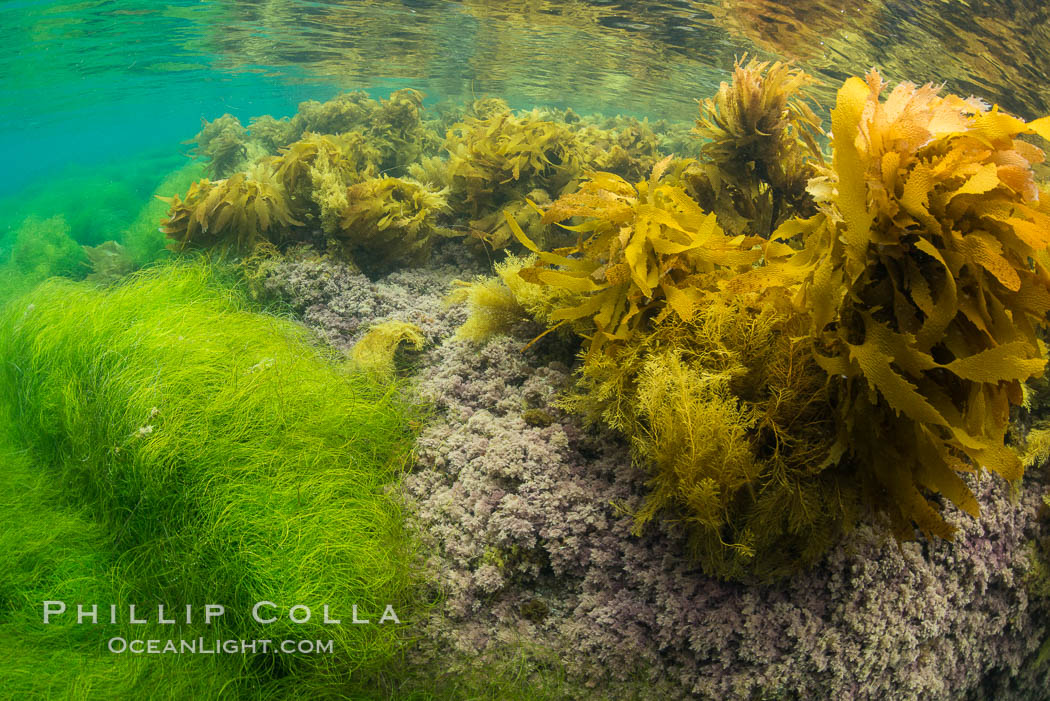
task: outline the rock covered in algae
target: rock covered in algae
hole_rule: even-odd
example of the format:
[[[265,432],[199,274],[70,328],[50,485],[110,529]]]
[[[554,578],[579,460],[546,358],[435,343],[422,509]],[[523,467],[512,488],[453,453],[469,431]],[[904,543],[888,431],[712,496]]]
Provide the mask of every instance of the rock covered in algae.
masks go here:
[[[451,338],[465,310],[440,304],[445,292],[440,274],[412,270],[410,282],[401,272],[358,287],[352,273],[316,262],[289,264],[273,289],[295,293],[309,325],[361,336],[367,319],[445,315],[425,332],[434,347],[421,358],[420,390],[433,401],[438,413],[418,441],[418,467],[406,480],[405,503],[432,552],[426,568],[444,598],[442,612],[425,620],[415,660],[466,673],[482,661],[514,659],[529,674],[554,665],[586,696],[628,698],[642,686],[669,698],[1033,699],[1050,679],[1026,663],[1041,644],[1050,607],[1045,599],[1031,598],[1027,587],[1028,541],[1042,533],[1036,516],[1046,477],[1036,471],[1015,497],[1006,483],[987,478],[970,484],[982,508],[979,520],[949,509],[945,519],[959,530],[956,541],[896,544],[880,524],[865,521],[810,570],[776,586],[748,586],[709,579],[686,559],[687,537],[674,523],[664,522],[640,537],[631,536],[632,512],[643,504],[647,490],[643,475],[632,466],[628,444],[607,432],[589,430],[555,406],[555,397],[572,382],[570,368],[538,347],[520,352],[528,337],[497,336],[481,347]]]
[[[642,537],[629,537],[630,509],[640,506],[647,488],[630,466],[629,451],[612,436],[589,433],[549,404],[556,392],[570,381],[567,367],[518,352],[520,342],[502,336],[481,349],[452,341],[434,351],[435,364],[423,374],[422,390],[435,401],[442,415],[418,440],[420,470],[407,479],[407,496],[420,528],[435,549],[429,565],[445,599],[444,616],[425,622],[432,655],[447,647],[471,660],[503,657],[527,641],[553,651],[552,658],[566,660],[566,674],[601,697],[625,695],[639,675],[660,686],[674,680],[670,698],[826,698],[881,699],[1034,698],[1049,675],[1023,666],[1039,646],[1050,610],[1047,600],[1031,600],[1026,589],[1029,538],[1039,532],[1036,518],[1043,478],[1033,479],[1015,499],[1006,483],[987,478],[972,485],[983,510],[979,520],[954,511],[945,516],[959,531],[955,542],[896,544],[881,524],[863,523],[813,568],[778,586],[748,586],[712,580],[687,563],[685,535],[671,522]],[[527,422],[528,411],[541,405],[556,421],[545,426]]]

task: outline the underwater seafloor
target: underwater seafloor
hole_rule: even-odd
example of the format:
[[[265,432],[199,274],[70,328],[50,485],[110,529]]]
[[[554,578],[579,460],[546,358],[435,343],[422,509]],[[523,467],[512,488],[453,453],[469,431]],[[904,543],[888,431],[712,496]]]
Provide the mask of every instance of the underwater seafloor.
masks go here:
[[[1050,204],[1043,158],[1050,127],[929,86],[885,85],[877,72],[844,81],[828,103],[806,97],[811,78],[794,66],[743,59],[690,123],[577,113],[571,109],[516,110],[492,96],[463,104],[428,104],[411,88],[376,97],[356,91],[302,104],[294,117],[215,118],[195,137],[195,161],[178,164],[114,231],[92,219],[100,192],[80,212],[48,213],[46,199],[21,221],[4,250],[0,351],[5,464],[0,686],[10,698],[1050,699],[1050,392],[1043,377],[1050,296]],[[332,640],[331,653],[131,654],[106,648],[114,640]],[[115,622],[86,626],[68,611],[42,623],[43,601],[116,607]],[[162,623],[156,609],[198,608],[193,620]],[[264,623],[247,614],[257,602],[273,602],[276,621]],[[217,602],[228,615],[203,623],[198,610]],[[123,614],[132,603],[147,612],[141,625]],[[313,611],[301,624],[287,615],[293,605]],[[86,246],[72,228],[98,227]]]

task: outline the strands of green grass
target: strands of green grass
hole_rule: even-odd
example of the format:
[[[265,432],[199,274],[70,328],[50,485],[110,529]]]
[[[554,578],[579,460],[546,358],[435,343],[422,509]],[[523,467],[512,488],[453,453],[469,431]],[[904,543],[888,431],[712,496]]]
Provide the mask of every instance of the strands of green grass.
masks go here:
[[[9,407],[0,404],[0,460],[5,468],[0,473],[0,520],[5,526],[0,532],[0,644],[4,651],[4,662],[0,667],[0,686],[6,698],[132,699],[153,697],[158,689],[170,689],[171,698],[216,698],[223,688],[235,695],[248,691],[243,659],[225,656],[194,656],[193,660],[171,656],[115,655],[105,651],[105,641],[111,637],[167,639],[173,633],[155,625],[96,626],[86,623],[78,626],[74,615],[59,617],[44,625],[42,615],[43,601],[106,602],[128,604],[120,598],[120,575],[107,533],[81,507],[60,505],[62,489],[47,471],[32,463],[28,455],[15,446],[10,433]],[[107,616],[102,606],[101,620]]]
[[[129,283],[104,292],[85,284],[52,279],[8,306],[0,317],[0,396],[11,412],[17,439],[61,490],[62,505],[90,519],[112,550],[118,599],[154,608],[223,603],[229,612],[208,634],[241,638],[335,640],[335,656],[256,656],[244,659],[257,685],[287,678],[296,695],[335,693],[358,667],[383,664],[399,647],[402,637],[394,624],[375,625],[388,603],[404,621],[409,616],[411,547],[400,525],[398,508],[384,490],[397,476],[409,444],[408,414],[391,389],[368,378],[343,374],[287,322],[246,312],[240,294],[217,286],[206,268],[168,265],[136,276]],[[274,601],[284,615],[268,626],[250,620],[250,609],[256,601]],[[308,623],[292,624],[285,612],[294,604],[309,605],[314,614]],[[324,625],[320,619],[325,603],[343,625]],[[350,625],[353,604],[373,625]]]

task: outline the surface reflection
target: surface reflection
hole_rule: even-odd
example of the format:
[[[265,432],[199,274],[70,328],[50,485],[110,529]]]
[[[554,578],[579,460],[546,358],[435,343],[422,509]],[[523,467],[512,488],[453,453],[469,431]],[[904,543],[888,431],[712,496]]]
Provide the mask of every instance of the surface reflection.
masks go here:
[[[712,93],[727,76],[735,58],[746,52],[763,59],[790,59],[822,81],[823,98],[828,98],[843,78],[877,65],[890,80],[945,82],[951,91],[980,96],[1028,119],[1050,112],[1048,7],[1031,0],[906,2],[902,0],[815,0],[787,3],[769,0],[663,0],[641,3],[618,0],[463,0],[444,2],[421,0],[339,2],[332,0],[224,0],[204,3],[181,0],[145,9],[140,2],[104,2],[53,3],[4,10],[0,35],[13,50],[0,60],[5,87],[16,90],[42,78],[73,82],[93,73],[133,75],[154,90],[189,90],[203,69],[276,75],[289,83],[324,83],[346,88],[419,87],[437,98],[464,99],[476,95],[499,95],[520,106],[538,103],[679,119],[694,119],[697,99]]]

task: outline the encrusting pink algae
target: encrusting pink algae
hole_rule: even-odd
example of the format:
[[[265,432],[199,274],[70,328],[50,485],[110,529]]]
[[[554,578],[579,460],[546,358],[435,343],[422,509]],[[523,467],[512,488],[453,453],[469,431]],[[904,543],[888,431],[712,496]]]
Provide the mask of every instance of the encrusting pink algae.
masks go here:
[[[986,476],[970,483],[982,507],[979,519],[946,508],[948,522],[959,529],[956,541],[897,543],[881,525],[864,521],[813,568],[775,586],[745,585],[708,578],[683,556],[686,535],[670,520],[651,525],[640,538],[631,536],[632,516],[647,492],[642,472],[632,467],[628,445],[612,433],[586,428],[554,405],[559,392],[571,384],[570,368],[537,346],[521,351],[535,329],[522,329],[520,336],[498,336],[482,347],[451,339],[464,311],[440,305],[448,275],[440,270],[405,270],[369,284],[324,284],[351,274],[337,263],[323,260],[304,275],[303,263],[282,263],[268,269],[265,285],[286,295],[313,328],[340,345],[352,341],[364,320],[406,319],[421,322],[431,346],[419,364],[418,389],[436,411],[417,442],[417,467],[404,483],[404,502],[431,555],[425,565],[442,604],[422,625],[417,661],[456,660],[464,672],[487,660],[525,659],[525,670],[562,665],[567,679],[593,689],[596,698],[629,698],[641,686],[670,698],[1037,699],[1050,681],[1050,673],[1023,665],[1046,635],[1047,601],[1029,600],[1025,585],[1030,541],[1038,532],[1037,514],[1047,475],[1033,469],[1015,494],[1009,483]]]

